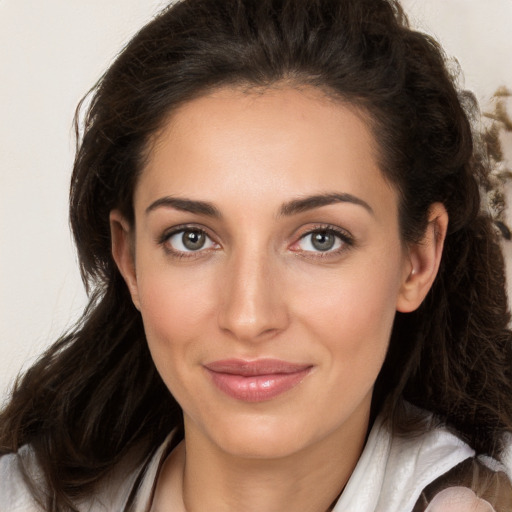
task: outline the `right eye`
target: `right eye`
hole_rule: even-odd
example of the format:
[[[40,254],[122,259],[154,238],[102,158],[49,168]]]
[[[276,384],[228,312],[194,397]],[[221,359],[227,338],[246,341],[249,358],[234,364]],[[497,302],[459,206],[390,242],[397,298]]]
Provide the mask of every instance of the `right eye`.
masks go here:
[[[177,255],[182,255],[200,252],[209,249],[215,248],[217,245],[203,230],[195,228],[190,228],[186,229],[182,229],[165,236],[164,240],[162,241],[166,248]]]

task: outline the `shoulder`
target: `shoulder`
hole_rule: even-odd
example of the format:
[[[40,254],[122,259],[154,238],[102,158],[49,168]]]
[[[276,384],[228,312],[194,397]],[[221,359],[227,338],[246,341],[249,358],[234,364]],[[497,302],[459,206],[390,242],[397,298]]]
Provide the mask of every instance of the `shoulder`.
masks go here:
[[[416,435],[400,435],[390,432],[390,447],[385,463],[385,474],[380,492],[379,504],[383,510],[407,510],[415,512],[460,512],[473,509],[477,512],[512,512],[512,487],[510,477],[512,473],[505,456],[503,463],[489,457],[477,457],[473,449],[451,432],[435,423],[434,417],[429,425],[429,416],[426,412],[426,421],[423,433]]]
[[[411,511],[423,489],[442,475],[458,464],[475,455],[470,447],[451,433],[441,428],[435,428],[428,413],[421,411],[421,418],[425,418],[422,430],[416,435],[398,435],[382,415],[375,421],[362,454],[334,510],[344,511],[348,510],[362,512],[384,512]]]
[[[37,500],[35,495],[44,497],[47,489],[43,475],[34,452],[29,446],[22,446],[18,452],[0,456],[0,512],[44,512],[44,508]],[[136,485],[137,479],[144,466],[141,462],[141,453],[134,451],[126,456],[98,485],[96,491],[85,498],[75,503],[77,510],[85,512],[105,512],[113,510],[123,510],[127,500]]]
[[[33,455],[29,449],[24,447],[17,453],[11,453],[0,457],[0,512],[42,512],[42,508],[39,507],[33,496],[28,479],[35,477],[37,478],[37,469]]]
[[[460,510],[474,510],[478,512],[508,512],[512,510],[512,485],[504,466],[496,460],[486,457],[471,457],[458,464],[426,486],[421,493],[412,512],[444,512]]]

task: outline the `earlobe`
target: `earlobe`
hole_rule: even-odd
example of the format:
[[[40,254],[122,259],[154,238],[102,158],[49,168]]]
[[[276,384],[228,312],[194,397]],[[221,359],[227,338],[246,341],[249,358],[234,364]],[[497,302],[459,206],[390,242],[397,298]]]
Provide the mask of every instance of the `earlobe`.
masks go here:
[[[140,310],[140,305],[135,264],[133,241],[133,233],[132,228],[128,222],[118,210],[112,210],[110,213],[110,226],[112,245],[112,254],[115,262],[129,289],[135,307]]]
[[[397,311],[404,312],[411,312],[418,308],[430,289],[436,277],[441,260],[448,224],[448,213],[442,203],[435,203],[430,206],[428,224],[423,237],[421,241],[410,246],[408,250],[408,271],[404,277],[397,302]]]

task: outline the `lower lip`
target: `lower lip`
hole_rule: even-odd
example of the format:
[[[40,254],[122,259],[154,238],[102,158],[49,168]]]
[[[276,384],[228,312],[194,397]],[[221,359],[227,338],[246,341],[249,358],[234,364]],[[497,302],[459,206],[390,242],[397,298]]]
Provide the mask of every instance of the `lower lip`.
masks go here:
[[[215,372],[207,369],[208,372],[217,388],[229,396],[242,401],[251,402],[260,402],[269,400],[282,394],[298,385],[308,374],[311,368],[305,369],[291,373],[280,373],[263,375],[247,376],[232,374]]]

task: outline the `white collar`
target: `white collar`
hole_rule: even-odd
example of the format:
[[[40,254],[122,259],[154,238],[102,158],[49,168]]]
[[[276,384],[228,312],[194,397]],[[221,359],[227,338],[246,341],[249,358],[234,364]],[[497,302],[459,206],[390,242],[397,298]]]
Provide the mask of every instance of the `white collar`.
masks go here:
[[[360,512],[391,512],[412,510],[423,489],[430,483],[467,458],[474,456],[475,452],[459,438],[442,428],[433,429],[419,435],[403,436],[393,436],[382,418],[378,418],[371,431],[365,447],[357,464],[343,492],[335,506],[333,512],[355,511]]]

